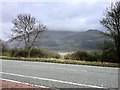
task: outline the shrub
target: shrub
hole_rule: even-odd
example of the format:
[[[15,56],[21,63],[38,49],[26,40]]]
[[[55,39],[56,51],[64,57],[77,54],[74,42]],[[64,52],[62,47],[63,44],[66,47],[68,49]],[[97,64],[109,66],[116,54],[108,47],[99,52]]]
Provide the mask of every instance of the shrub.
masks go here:
[[[30,51],[30,57],[34,57],[35,59],[35,57],[44,58],[56,58],[56,59],[60,58],[60,55],[54,52],[43,49],[37,48],[32,48]],[[12,57],[28,57],[28,53],[27,49],[21,48],[17,48],[15,49],[11,49],[10,52]]]
[[[78,51],[77,53],[76,51],[76,56],[78,56],[80,60],[85,60],[89,57],[88,56],[87,52],[83,51]]]
[[[11,56],[14,57],[27,57],[28,55],[28,51],[25,49],[20,49],[22,48],[18,49],[12,49],[11,52]]]
[[[90,52],[84,51],[78,51],[76,52],[75,52],[71,54],[66,55],[65,58],[66,59],[80,60],[85,61],[100,61],[101,55],[99,52],[95,52],[91,51]]]
[[[7,50],[3,52],[1,52],[1,56],[6,56],[10,57],[11,55],[9,51]]]
[[[40,58],[44,57],[44,54],[42,50],[37,48],[32,48],[30,51],[30,57],[40,57]]]
[[[101,55],[103,54],[99,52],[101,51],[91,51],[90,54],[89,52],[86,60],[89,61],[101,61]]]
[[[117,51],[115,45],[113,41],[105,41],[104,44],[103,52],[102,57],[102,62],[105,62],[103,61],[108,62],[112,62],[116,63],[119,62],[117,54]]]
[[[118,61],[116,53],[116,50],[114,49],[110,49],[103,51],[102,58],[102,62],[105,62],[103,61],[108,62],[117,63]]]

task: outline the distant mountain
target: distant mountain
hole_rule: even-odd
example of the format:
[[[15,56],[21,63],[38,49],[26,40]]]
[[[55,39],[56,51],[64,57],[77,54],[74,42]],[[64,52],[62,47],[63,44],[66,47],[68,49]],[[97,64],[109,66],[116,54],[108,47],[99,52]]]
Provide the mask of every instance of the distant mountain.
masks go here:
[[[91,30],[93,29],[83,32],[79,32],[65,31],[45,31],[42,36],[41,38],[37,39],[36,46],[38,47],[45,48],[49,50],[58,51],[73,51],[81,49],[84,50],[84,49],[86,50],[90,50],[97,49],[96,42],[99,41],[108,39],[109,38],[104,36],[104,34],[103,36],[101,32],[97,30]],[[21,45],[19,42],[15,41],[9,42],[8,40],[8,44],[10,48],[18,47],[22,47],[23,46],[22,42]]]

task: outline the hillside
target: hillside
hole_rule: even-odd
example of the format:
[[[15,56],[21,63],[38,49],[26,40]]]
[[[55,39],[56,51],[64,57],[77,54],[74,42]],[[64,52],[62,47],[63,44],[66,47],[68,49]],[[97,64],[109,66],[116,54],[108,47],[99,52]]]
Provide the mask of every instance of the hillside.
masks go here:
[[[90,50],[97,49],[96,42],[99,41],[103,40],[108,39],[108,38],[102,35],[99,31],[95,30],[89,30],[84,32],[80,32],[64,31],[52,31],[48,30],[50,31],[45,31],[42,36],[41,38],[37,39],[36,46],[39,47],[45,48],[49,50],[58,51],[72,51],[80,49]],[[16,41],[9,42],[8,40],[9,47],[11,48],[15,47],[19,47],[23,46],[22,42],[21,44]]]

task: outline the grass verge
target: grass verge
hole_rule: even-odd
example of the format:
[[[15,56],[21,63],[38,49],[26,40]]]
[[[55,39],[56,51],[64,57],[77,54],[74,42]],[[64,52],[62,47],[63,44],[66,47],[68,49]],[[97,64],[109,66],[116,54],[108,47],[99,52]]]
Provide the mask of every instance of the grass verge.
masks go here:
[[[44,62],[57,63],[70,64],[84,65],[98,66],[107,67],[120,67],[120,64],[116,63],[112,63],[104,62],[103,63],[99,62],[94,62],[84,61],[70,60],[65,60],[57,59],[53,59],[39,58],[29,58],[19,57],[21,58],[13,57],[0,57],[1,59],[12,60],[25,61],[33,61]]]

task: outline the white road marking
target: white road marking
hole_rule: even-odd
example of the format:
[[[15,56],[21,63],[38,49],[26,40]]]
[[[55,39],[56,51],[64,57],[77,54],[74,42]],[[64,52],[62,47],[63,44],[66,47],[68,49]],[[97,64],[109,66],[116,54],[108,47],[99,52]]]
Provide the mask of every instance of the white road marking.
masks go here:
[[[36,85],[28,83],[18,81],[7,79],[0,78],[0,80],[3,80],[12,82],[22,84],[34,86],[44,88],[49,88],[49,87],[38,85]]]
[[[55,67],[51,67],[39,66],[34,66],[26,65],[22,65],[24,66],[35,67],[36,69],[36,67],[49,68],[61,70],[65,70],[72,71],[78,71],[73,69],[60,68]]]
[[[56,82],[65,84],[69,84],[73,85],[82,86],[94,88],[107,88],[105,87],[97,86],[93,85],[89,85],[77,83],[65,81],[53,79],[44,78],[31,76],[24,75],[18,74],[8,73],[4,72],[0,72],[1,73],[14,76],[24,77],[29,78],[42,80],[47,81]]]

